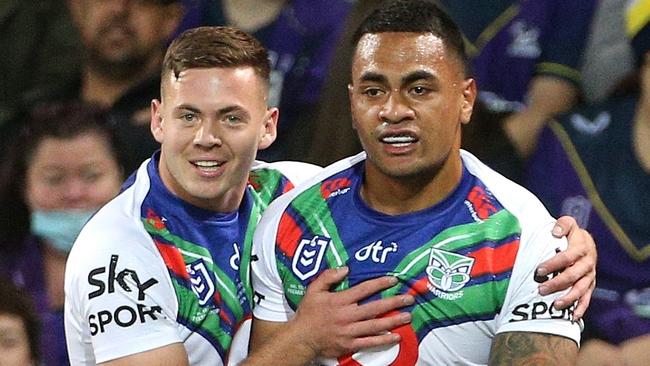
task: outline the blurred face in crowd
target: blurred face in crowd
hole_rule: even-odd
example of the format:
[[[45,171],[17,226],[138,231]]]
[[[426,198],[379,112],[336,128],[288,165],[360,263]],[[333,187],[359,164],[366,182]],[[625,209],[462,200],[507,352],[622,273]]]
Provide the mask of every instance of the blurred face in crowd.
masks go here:
[[[119,166],[109,146],[107,139],[98,133],[90,131],[71,138],[62,139],[51,137],[46,137],[40,142],[27,162],[25,189],[25,199],[30,210],[87,210],[97,209],[115,196],[119,191],[122,177]]]
[[[452,152],[459,149],[461,124],[469,121],[476,90],[474,80],[465,78],[463,66],[459,59],[446,48],[442,39],[430,33],[413,33],[388,32],[364,35],[360,40],[353,56],[352,83],[349,88],[354,127],[368,156],[368,168],[381,175],[395,178],[429,176],[437,173],[449,161]]]
[[[31,357],[29,340],[23,320],[19,317],[15,315],[6,313],[1,313],[0,318],[0,366],[22,366],[33,365],[34,363]]]
[[[161,54],[163,45],[180,22],[181,9],[179,4],[162,5],[157,0],[70,0],[72,12],[78,25],[82,39],[87,52],[88,62],[92,65],[114,72],[119,73],[121,67],[129,70],[153,63],[159,64],[158,54]]]
[[[240,204],[250,169],[258,150],[268,147],[275,140],[278,109],[267,107],[267,85],[255,72],[252,67],[239,67],[223,68],[213,67],[209,68],[193,68],[182,71],[176,77],[173,72],[165,73],[162,82],[162,101],[152,101],[152,132],[157,141],[161,143],[160,175],[167,188],[182,199],[198,207],[221,212],[235,211]]]

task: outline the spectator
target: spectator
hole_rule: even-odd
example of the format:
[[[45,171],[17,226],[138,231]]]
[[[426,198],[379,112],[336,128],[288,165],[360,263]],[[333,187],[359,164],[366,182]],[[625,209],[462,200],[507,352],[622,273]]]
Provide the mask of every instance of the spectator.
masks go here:
[[[0,366],[34,366],[39,364],[38,345],[39,330],[37,317],[33,310],[32,303],[26,294],[18,289],[6,278],[0,277],[0,320],[0,355]]]
[[[578,102],[580,77],[579,68],[595,4],[595,0],[503,0],[491,2],[465,0],[461,1],[441,0],[453,19],[459,23],[469,45],[473,74],[479,86],[479,100],[486,104],[489,111],[499,112],[508,111],[514,112],[503,121],[504,132],[521,158],[527,158],[534,147],[537,136],[546,120],[557,113],[566,111]],[[479,127],[481,120],[476,118],[472,126]],[[476,144],[486,144],[482,138]]]
[[[0,274],[5,274],[32,297],[43,329],[40,347],[43,365],[68,365],[63,328],[63,276],[67,255],[82,226],[97,209],[118,193],[122,178],[122,171],[119,157],[121,149],[117,147],[113,134],[97,108],[76,103],[68,105],[57,104],[44,106],[35,111],[31,120],[22,126],[20,134],[10,148],[10,156],[4,163],[0,180],[0,196],[3,203],[0,215],[0,234],[3,239],[3,245],[0,249]]]
[[[151,136],[149,128],[149,109],[151,101],[159,97],[160,69],[165,44],[178,26],[182,15],[182,7],[176,0],[69,0],[71,11],[80,33],[84,51],[84,60],[78,88],[71,91],[70,98],[79,98],[86,102],[98,103],[102,106],[110,109],[109,117],[117,127],[117,131],[124,142],[126,157],[125,166],[128,173],[137,168],[142,161],[150,156],[159,146]]]
[[[537,150],[531,159],[527,179],[528,185],[545,203],[554,214],[570,214],[594,235],[599,249],[597,283],[590,309],[585,318],[585,339],[580,354],[579,365],[647,365],[650,361],[647,351],[650,343],[650,225],[646,219],[650,212],[646,198],[650,189],[650,23],[650,0],[633,1],[626,13],[627,32],[637,61],[638,85],[633,92],[617,92],[602,103],[581,106],[553,122],[542,132]],[[549,177],[549,170],[563,173]]]
[[[351,7],[350,0],[210,0],[206,22],[215,25],[233,25],[255,36],[269,51],[272,67],[269,105],[278,106],[281,111],[278,127],[278,142],[267,149],[259,152],[258,158],[269,161],[284,160],[302,160],[309,147],[315,109],[321,95],[321,89],[346,17]]]

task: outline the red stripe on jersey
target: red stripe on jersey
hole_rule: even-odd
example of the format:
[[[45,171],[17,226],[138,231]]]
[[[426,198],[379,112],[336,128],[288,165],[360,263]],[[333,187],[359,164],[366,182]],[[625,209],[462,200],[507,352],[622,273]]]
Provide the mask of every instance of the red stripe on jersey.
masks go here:
[[[497,248],[486,247],[471,253],[467,255],[476,259],[475,260],[471,273],[471,277],[477,277],[488,274],[498,274],[512,270],[519,247],[519,240],[517,239],[502,245]]]
[[[219,317],[226,323],[230,326],[232,327],[234,324],[235,323],[233,319],[228,316],[225,311],[219,311]]]
[[[175,275],[184,279],[189,280],[189,275],[186,269],[186,265],[183,259],[182,255],[176,247],[170,246],[155,240],[154,241],[168,269],[172,271]]]
[[[286,212],[284,212],[278,227],[278,232],[276,240],[281,251],[288,256],[293,256],[303,234],[302,229],[298,226],[293,218]]]
[[[424,277],[415,282],[409,289],[406,293],[414,296],[425,293],[429,291],[428,284],[428,277]]]
[[[285,193],[289,191],[294,188],[293,182],[287,181],[288,182],[284,185],[282,193],[284,194]]]

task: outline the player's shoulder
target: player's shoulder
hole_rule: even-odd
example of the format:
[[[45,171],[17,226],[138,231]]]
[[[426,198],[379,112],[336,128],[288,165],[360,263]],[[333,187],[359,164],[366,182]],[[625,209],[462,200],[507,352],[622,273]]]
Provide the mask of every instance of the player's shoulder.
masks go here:
[[[285,179],[295,186],[301,183],[324,170],[320,166],[308,163],[295,161],[283,161],[273,162],[255,161],[251,169],[251,175],[257,179],[262,181],[270,179],[276,179],[280,177]]]
[[[134,200],[134,193],[130,187],[100,209],[83,228],[75,242],[67,260],[66,276],[78,271],[82,272],[86,269],[100,264],[104,265],[109,262],[112,256],[120,256],[126,258],[144,258],[157,255],[151,238],[144,228],[139,213],[139,207]]]
[[[526,188],[516,183],[490,168],[469,152],[462,150],[461,154],[464,164],[468,171],[483,183],[493,197],[505,209],[517,219],[522,228],[528,228],[546,225],[554,220],[548,211],[538,198]]]
[[[315,187],[320,187],[325,184],[334,177],[360,163],[364,161],[366,157],[365,151],[356,155],[342,159],[324,168],[319,168],[317,173],[311,175],[295,186],[295,188],[284,194],[273,202],[268,209],[275,211],[288,205],[299,196],[303,195],[310,191]]]

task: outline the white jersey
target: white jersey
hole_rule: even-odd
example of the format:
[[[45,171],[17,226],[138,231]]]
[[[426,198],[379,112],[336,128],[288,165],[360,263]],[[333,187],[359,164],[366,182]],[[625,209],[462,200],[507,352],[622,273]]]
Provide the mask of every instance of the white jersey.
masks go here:
[[[157,172],[157,161],[159,155],[155,154],[127,181],[125,190],[100,210],[82,230],[69,256],[65,277],[65,330],[71,365],[93,365],[175,343],[183,343],[191,365],[215,365],[234,364],[247,356],[252,298],[249,276],[252,234],[263,211],[271,200],[293,187],[291,182],[298,182],[321,169],[312,165],[289,162],[267,164],[259,162],[253,167],[244,199],[238,212],[224,214],[203,210],[185,203],[165,188]]]
[[[347,280],[336,289],[344,289],[364,280],[394,274],[400,283],[374,297],[405,293],[415,294],[416,304],[403,309],[412,313],[412,323],[396,329],[402,340],[399,345],[362,351],[336,360],[322,360],[327,364],[394,365],[487,365],[492,339],[501,332],[535,332],[559,335],[579,342],[580,325],[572,322],[572,309],[560,311],[553,309],[552,302],[562,294],[540,296],[534,274],[536,266],[567,246],[566,239],[552,238],[551,231],[554,221],[536,197],[524,189],[490,169],[469,153],[462,151],[463,176],[459,185],[447,198],[430,208],[409,214],[390,216],[376,211],[366,205],[359,193],[363,178],[365,154],[342,160],[274,202],[265,213],[255,234],[253,252],[260,260],[253,263],[253,286],[259,301],[253,312],[256,318],[269,321],[286,321],[293,316],[310,282],[325,268],[347,265],[350,271]]]

